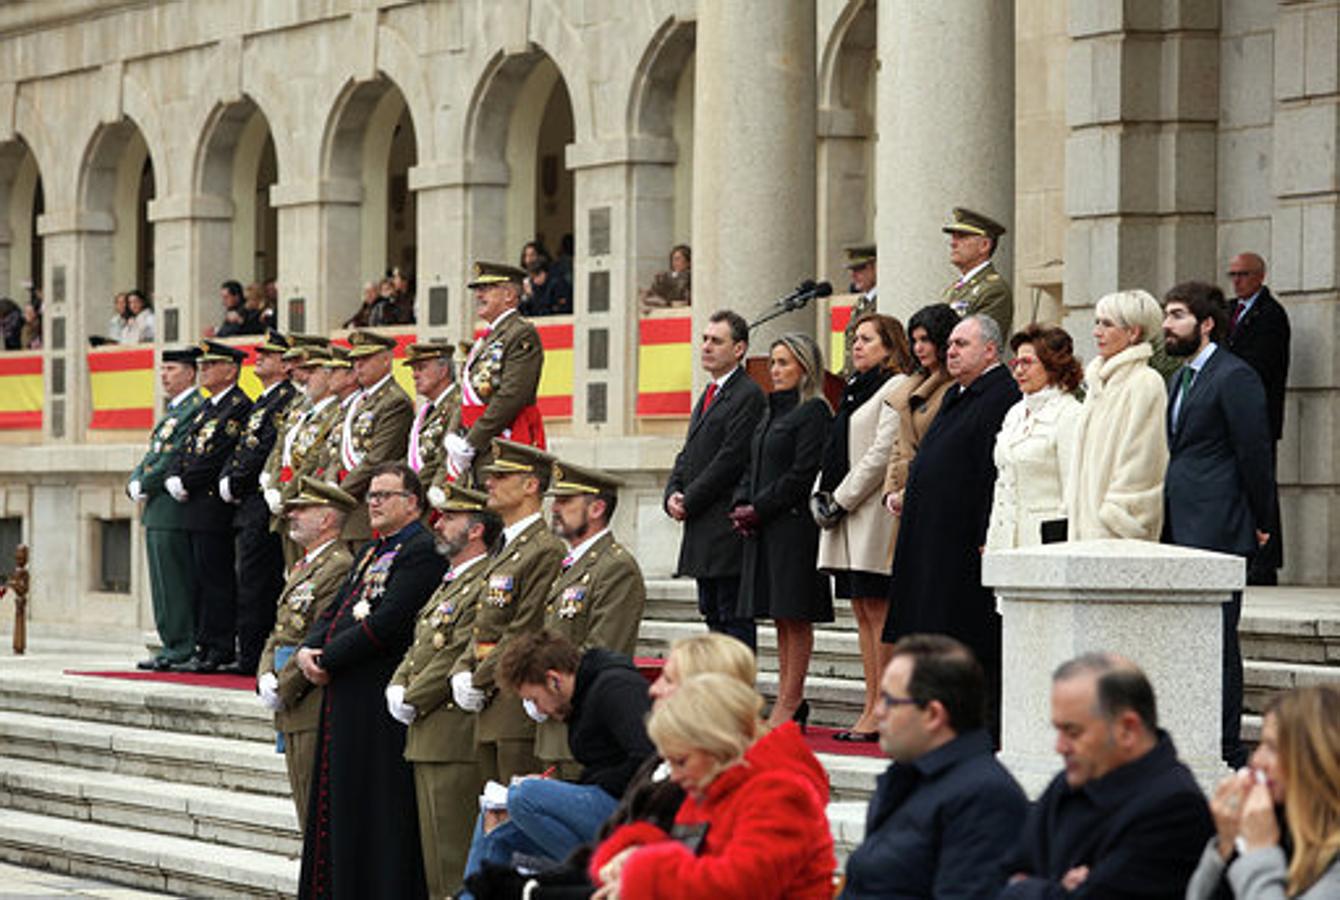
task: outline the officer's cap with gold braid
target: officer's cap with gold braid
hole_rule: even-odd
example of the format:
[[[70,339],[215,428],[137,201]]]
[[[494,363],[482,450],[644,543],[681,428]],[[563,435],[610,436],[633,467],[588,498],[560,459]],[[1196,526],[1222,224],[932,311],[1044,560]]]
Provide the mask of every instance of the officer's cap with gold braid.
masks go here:
[[[276,330],[269,328],[263,341],[256,346],[256,352],[262,352],[284,354],[291,349],[292,345],[288,338]]]
[[[348,359],[353,360],[368,357],[383,352],[393,351],[396,345],[395,338],[366,330],[353,331],[349,338],[350,347]]]
[[[552,456],[539,448],[495,437],[492,442],[493,461],[482,469],[483,473],[497,475],[524,474],[532,473],[536,474],[549,472],[554,460]]]
[[[616,494],[623,481],[602,471],[582,467],[562,461],[555,461],[552,465],[550,487],[547,495],[558,497],[585,495]]]
[[[989,217],[971,210],[961,207],[955,207],[952,211],[952,222],[943,226],[942,231],[946,233],[953,233],[970,234],[988,237],[995,241],[1006,233],[1006,228],[1002,225]]]
[[[283,356],[285,360],[296,359],[296,365],[301,368],[311,368],[325,365],[332,358],[330,349],[326,347],[312,346],[304,346],[295,348]]]
[[[316,505],[333,507],[349,513],[358,506],[358,500],[334,484],[306,476],[301,476],[299,492],[284,503],[285,509]]]
[[[228,362],[240,365],[246,358],[246,351],[212,340],[203,340],[199,346],[201,353],[198,359],[198,363],[221,362]]]
[[[876,244],[864,244],[846,247],[844,251],[847,258],[845,268],[851,270],[858,269],[868,264],[876,261],[877,253]]]
[[[322,363],[326,368],[339,369],[348,369],[352,367],[349,361],[349,349],[340,345],[332,344],[329,348],[330,358],[322,361]]]
[[[486,287],[499,284],[512,283],[520,284],[524,282],[526,274],[522,269],[504,264],[479,261],[473,265],[473,278],[466,286],[471,289]]]
[[[443,484],[440,502],[433,503],[434,508],[443,512],[478,512],[486,509],[488,497],[485,493],[465,488],[451,482]],[[435,491],[432,496],[437,496]]]
[[[449,361],[454,353],[454,347],[448,343],[435,343],[430,342],[410,344],[406,349],[405,362],[411,365],[418,362],[435,359],[443,359]]]
[[[305,351],[313,348],[326,349],[330,347],[330,340],[324,336],[293,333],[288,336],[292,348],[284,354],[283,359],[287,361],[302,361],[312,359]]]
[[[202,352],[200,347],[189,346],[178,349],[165,349],[162,353],[162,361],[188,365],[194,368]]]

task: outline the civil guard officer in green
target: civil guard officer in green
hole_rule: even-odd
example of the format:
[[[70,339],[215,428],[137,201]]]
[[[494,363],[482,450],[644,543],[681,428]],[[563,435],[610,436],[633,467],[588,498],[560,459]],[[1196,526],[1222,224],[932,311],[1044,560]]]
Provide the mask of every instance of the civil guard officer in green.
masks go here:
[[[851,310],[851,315],[844,329],[844,377],[850,377],[854,372],[851,359],[851,350],[857,323],[862,316],[877,311],[878,288],[877,283],[877,261],[876,244],[867,244],[848,247],[844,250],[847,258],[845,267],[849,273],[853,289],[858,295]]]
[[[489,508],[498,513],[504,525],[502,543],[484,574],[486,581],[470,643],[453,668],[451,683],[457,705],[477,713],[476,733],[481,779],[508,783],[511,777],[538,771],[534,754],[535,724],[514,695],[500,694],[496,676],[497,661],[508,642],[523,634],[541,630],[547,597],[567,549],[550,531],[542,517],[543,494],[549,486],[553,457],[538,448],[495,438],[491,454],[493,461],[484,468]]]
[[[159,374],[167,411],[152,430],[148,451],[130,475],[126,491],[132,500],[143,505],[140,518],[144,529],[154,616],[161,645],[159,653],[136,664],[139,669],[164,671],[191,658],[194,646],[195,626],[194,604],[196,592],[190,538],[186,530],[185,509],[171,498],[164,487],[168,472],[204,396],[194,387],[197,373],[196,360],[201,351],[196,347],[163,351]]]
[[[300,672],[292,655],[304,640],[313,622],[323,613],[337,593],[354,561],[340,537],[344,522],[358,502],[336,486],[304,476],[296,493],[283,504],[290,535],[302,554],[289,568],[276,606],[275,623],[262,652],[256,673],[258,694],[266,707],[274,712],[275,730],[283,736],[285,760],[300,828],[305,828],[321,707],[323,688],[310,683]]]
[[[989,217],[962,207],[954,207],[951,221],[941,229],[950,236],[950,260],[960,273],[959,279],[945,290],[944,299],[961,317],[973,314],[984,314],[993,317],[1007,341],[1012,333],[1013,301],[1011,288],[996,270],[991,260],[1000,238],[1006,233],[1005,227]]]
[[[607,473],[558,460],[552,465],[549,495],[552,499],[551,529],[569,548],[548,591],[543,627],[569,640],[581,652],[598,647],[633,657],[646,599],[645,583],[639,566],[632,554],[616,541],[609,525],[616,510],[620,480]],[[580,774],[568,747],[566,724],[556,720],[542,720],[537,728],[536,755],[543,764],[559,764],[564,776]]]
[[[419,613],[412,645],[391,678],[385,692],[390,715],[408,726],[404,758],[413,763],[422,850],[430,898],[445,897],[461,883],[481,786],[475,742],[475,715],[455,704],[449,679],[454,663],[469,648],[479,601],[484,592],[489,551],[502,532],[502,519],[487,507],[487,495],[447,482],[435,493],[433,525],[438,550],[451,561],[451,567]]]

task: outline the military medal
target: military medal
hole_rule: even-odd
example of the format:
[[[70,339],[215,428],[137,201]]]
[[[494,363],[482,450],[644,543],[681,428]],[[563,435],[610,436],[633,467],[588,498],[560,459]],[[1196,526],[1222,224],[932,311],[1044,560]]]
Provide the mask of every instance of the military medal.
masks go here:
[[[353,617],[356,621],[361,621],[369,615],[371,610],[371,605],[367,599],[360,599],[354,606],[352,611]]]
[[[432,641],[434,649],[441,650],[445,645],[446,641],[445,637],[442,633],[438,632],[434,634]]]

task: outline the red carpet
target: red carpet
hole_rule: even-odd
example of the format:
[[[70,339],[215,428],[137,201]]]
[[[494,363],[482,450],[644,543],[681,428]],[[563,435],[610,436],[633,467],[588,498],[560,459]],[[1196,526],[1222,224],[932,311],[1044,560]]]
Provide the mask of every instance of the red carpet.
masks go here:
[[[83,671],[66,669],[63,674],[69,675],[112,678],[139,681],[151,681],[236,690],[255,691],[256,678],[239,675],[225,675],[140,671]]]
[[[853,743],[834,740],[834,737],[841,729],[823,727],[811,725],[804,736],[807,744],[814,753],[882,758],[884,755],[878,742],[862,743]]]

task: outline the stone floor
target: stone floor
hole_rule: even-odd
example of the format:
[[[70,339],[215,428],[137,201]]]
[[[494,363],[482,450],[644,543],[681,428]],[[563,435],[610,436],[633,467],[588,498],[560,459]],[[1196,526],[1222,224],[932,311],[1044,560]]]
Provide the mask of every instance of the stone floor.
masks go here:
[[[165,900],[172,895],[148,892],[42,870],[31,869],[0,863],[0,900],[49,900],[53,898],[95,898],[99,900]]]

